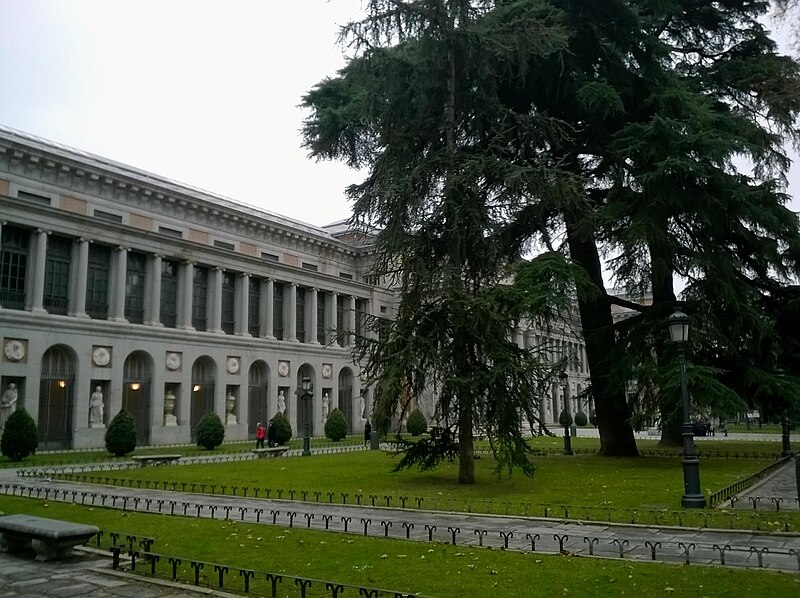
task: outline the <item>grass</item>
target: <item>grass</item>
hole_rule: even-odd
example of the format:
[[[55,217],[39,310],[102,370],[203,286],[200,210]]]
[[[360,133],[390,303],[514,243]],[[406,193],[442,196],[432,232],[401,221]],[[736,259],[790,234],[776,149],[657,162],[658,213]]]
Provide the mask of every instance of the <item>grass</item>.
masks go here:
[[[89,481],[92,476],[103,483],[173,488],[172,483],[180,490],[243,495],[246,487],[248,495],[265,497],[356,504],[367,504],[464,512],[510,514],[608,521],[774,530],[800,530],[800,514],[790,512],[753,514],[748,511],[722,511],[714,509],[684,513],[679,510],[683,484],[680,460],[676,457],[610,458],[591,455],[567,457],[561,455],[536,457],[536,474],[531,478],[517,473],[499,480],[493,472],[494,461],[487,456],[476,461],[477,484],[460,486],[457,482],[457,464],[446,464],[433,471],[406,470],[393,472],[397,457],[378,451],[361,452],[294,458],[134,469],[79,475],[75,479]],[[769,464],[772,460],[715,458],[702,461],[700,477],[707,492],[715,491],[755,472]]]
[[[115,457],[104,450],[92,450],[84,451],[78,450],[46,452],[32,455],[20,462],[13,462],[4,456],[0,457],[0,468],[48,465],[84,464],[101,462],[128,461],[133,455],[147,455],[173,453],[187,457],[220,454],[247,453],[255,446],[255,440],[224,443],[213,451],[206,450],[193,444],[156,447],[138,448],[125,457]],[[362,435],[352,435],[336,443],[327,439],[319,438],[312,440],[312,447],[317,448],[362,445],[364,441]],[[302,438],[294,438],[287,444],[293,449],[302,448]]]
[[[96,525],[102,529],[156,537],[153,552],[239,567],[285,574],[443,597],[480,596],[546,596],[557,595],[600,596],[617,595],[722,596],[741,595],[748,588],[757,588],[760,593],[776,598],[794,596],[800,592],[800,576],[760,570],[743,570],[589,558],[567,555],[550,555],[388,539],[248,523],[120,512],[115,510],[0,496],[0,509],[8,513],[20,512]],[[234,569],[228,576],[226,588],[242,582]],[[252,589],[266,594],[265,582],[256,577]],[[217,575],[207,566],[203,578],[215,584]],[[194,574],[185,559],[181,566],[187,580]],[[309,598],[329,594],[308,592]]]

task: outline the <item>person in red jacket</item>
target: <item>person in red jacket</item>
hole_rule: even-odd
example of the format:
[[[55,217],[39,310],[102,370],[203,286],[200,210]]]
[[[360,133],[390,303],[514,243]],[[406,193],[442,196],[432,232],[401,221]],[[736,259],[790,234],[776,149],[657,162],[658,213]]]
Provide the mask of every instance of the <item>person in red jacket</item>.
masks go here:
[[[264,445],[266,437],[266,430],[262,424],[259,422],[257,423],[256,438],[256,448],[264,448]]]

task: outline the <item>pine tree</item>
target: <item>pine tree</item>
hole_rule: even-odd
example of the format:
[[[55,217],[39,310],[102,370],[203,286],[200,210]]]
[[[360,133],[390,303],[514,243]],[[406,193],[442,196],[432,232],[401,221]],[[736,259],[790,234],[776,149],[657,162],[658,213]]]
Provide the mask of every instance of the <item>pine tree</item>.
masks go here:
[[[510,329],[524,317],[548,316],[568,304],[572,273],[558,254],[547,254],[530,263],[519,262],[520,248],[507,246],[502,229],[531,196],[556,194],[554,171],[538,161],[546,131],[555,135],[560,125],[542,114],[518,114],[500,101],[498,83],[527,60],[554,53],[567,42],[557,12],[541,1],[520,0],[508,2],[419,0],[407,2],[373,0],[367,3],[367,17],[344,28],[343,38],[357,54],[337,76],[319,83],[303,100],[312,112],[303,129],[307,147],[319,158],[336,159],[370,170],[365,181],[348,189],[354,201],[354,226],[376,231],[376,273],[395,278],[400,293],[396,319],[382,325],[380,339],[362,343],[367,382],[376,384],[376,422],[383,422],[427,389],[434,388],[447,428],[455,431],[457,444],[448,433],[437,437],[444,440],[415,443],[399,465],[431,467],[458,452],[460,484],[475,483],[473,433],[476,425],[483,425],[492,442],[500,471],[517,467],[532,474],[529,450],[522,434],[524,423],[537,421],[537,399],[542,380],[554,372],[508,339]],[[532,160],[521,165],[507,149],[519,142],[527,145]]]

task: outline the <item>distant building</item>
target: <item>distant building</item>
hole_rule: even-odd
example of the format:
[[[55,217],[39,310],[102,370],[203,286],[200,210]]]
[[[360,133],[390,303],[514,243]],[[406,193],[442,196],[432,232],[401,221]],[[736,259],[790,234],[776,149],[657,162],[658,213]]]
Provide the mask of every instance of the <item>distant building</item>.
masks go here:
[[[277,412],[280,394],[296,436],[301,436],[307,421],[311,435],[322,435],[322,398],[325,393],[346,415],[352,433],[361,432],[372,405],[371,391],[360,382],[360,365],[352,362],[351,349],[361,331],[363,314],[392,318],[395,300],[392,291],[371,275],[372,248],[340,222],[324,228],[308,225],[112,161],[0,126],[0,383],[0,392],[14,383],[19,402],[38,423],[41,449],[102,447],[106,423],[124,407],[136,419],[139,445],[159,445],[191,442],[197,421],[208,411],[216,412],[225,424],[227,440],[254,438],[256,421],[266,421]],[[512,333],[520,346],[546,346],[554,357],[566,351],[575,356],[568,381],[575,411],[580,407],[576,398],[589,377],[580,333],[562,326],[547,333],[526,323]],[[551,401],[542,408],[548,421],[556,420],[563,403],[563,390],[554,387]],[[310,379],[314,392],[310,401],[297,398],[304,376]],[[103,397],[103,422],[97,422],[97,386]]]

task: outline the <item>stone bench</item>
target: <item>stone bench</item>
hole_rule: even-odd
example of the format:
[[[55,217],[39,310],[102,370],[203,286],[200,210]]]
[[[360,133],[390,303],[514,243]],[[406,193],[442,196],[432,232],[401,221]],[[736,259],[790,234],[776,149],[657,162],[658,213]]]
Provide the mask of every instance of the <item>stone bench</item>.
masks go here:
[[[289,446],[277,446],[279,447],[257,448],[251,449],[251,452],[258,458],[269,458],[278,457],[282,456],[285,452],[289,450]]]
[[[62,558],[69,556],[75,546],[84,544],[100,530],[94,526],[28,515],[9,515],[0,517],[0,533],[2,537],[3,551],[11,553],[26,552],[32,549],[37,553],[36,560],[43,561]]]
[[[141,468],[151,464],[160,465],[168,465],[179,460],[183,455],[171,454],[169,455],[151,455],[133,456],[132,460],[137,463]]]

